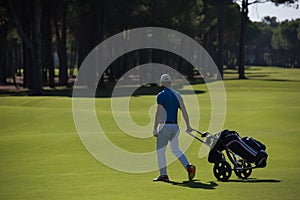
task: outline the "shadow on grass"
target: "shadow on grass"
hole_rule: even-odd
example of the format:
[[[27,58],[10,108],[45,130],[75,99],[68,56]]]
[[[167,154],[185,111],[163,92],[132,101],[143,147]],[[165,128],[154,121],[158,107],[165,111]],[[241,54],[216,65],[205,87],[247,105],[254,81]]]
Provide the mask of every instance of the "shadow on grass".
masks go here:
[[[0,90],[0,95],[3,96],[28,96],[32,93],[30,91],[26,91],[10,90]]]
[[[128,86],[120,89],[119,88],[115,95],[114,93],[114,97],[123,97],[132,96],[136,97],[148,95],[157,95],[163,89],[159,86],[155,85],[156,86],[142,86],[137,88]],[[68,97],[72,97],[73,89],[70,87],[65,87],[63,88],[49,89],[45,89],[41,95],[36,95],[39,96],[49,96]],[[0,95],[3,96],[33,96],[29,90],[0,90]],[[114,86],[107,86],[97,90],[95,96],[97,98],[111,98],[114,90]],[[187,95],[200,94],[205,93],[205,91],[199,90],[190,90],[179,88],[177,88],[178,92],[183,95]],[[90,97],[89,92],[87,89],[82,89],[81,95],[83,95],[80,97]],[[133,93],[131,92],[134,91]]]
[[[0,95],[3,96],[57,96],[68,97],[72,97],[72,88],[65,88],[63,89],[46,89],[42,91],[42,94],[38,95],[33,95],[31,91],[29,90],[0,90]]]
[[[249,178],[247,179],[243,179],[229,180],[226,182],[232,182],[247,183],[277,183],[281,182],[281,180],[271,179],[259,179],[253,178]]]
[[[134,92],[132,96],[136,96],[151,95],[156,95],[163,90],[162,89],[160,86],[154,86],[148,87],[142,86],[138,88],[134,91]],[[176,89],[180,94],[184,95],[199,94],[205,93],[205,91],[199,90],[187,90],[178,88]]]
[[[277,82],[300,82],[300,80],[284,79],[268,78],[270,76],[266,75],[246,75],[246,78],[244,79],[240,79],[237,77],[226,77],[225,76],[224,81],[229,80],[251,80],[260,81]]]
[[[294,80],[280,79],[259,79],[257,80],[264,81],[279,82],[300,82],[300,80]]]
[[[198,189],[205,189],[209,190],[216,189],[216,186],[218,186],[218,184],[214,182],[210,181],[212,182],[207,183],[203,183],[198,180],[194,180],[190,181],[186,181],[180,182],[171,181],[167,183],[177,186],[193,188]]]

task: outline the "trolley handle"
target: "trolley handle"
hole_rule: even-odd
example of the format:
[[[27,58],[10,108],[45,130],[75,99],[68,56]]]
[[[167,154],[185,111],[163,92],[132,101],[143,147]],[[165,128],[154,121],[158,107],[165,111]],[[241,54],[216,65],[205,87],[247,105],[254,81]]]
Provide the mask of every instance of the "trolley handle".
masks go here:
[[[210,134],[208,133],[210,132],[205,132],[203,133],[195,129],[192,129],[192,131],[194,131],[199,134],[202,136],[200,137],[205,137]]]

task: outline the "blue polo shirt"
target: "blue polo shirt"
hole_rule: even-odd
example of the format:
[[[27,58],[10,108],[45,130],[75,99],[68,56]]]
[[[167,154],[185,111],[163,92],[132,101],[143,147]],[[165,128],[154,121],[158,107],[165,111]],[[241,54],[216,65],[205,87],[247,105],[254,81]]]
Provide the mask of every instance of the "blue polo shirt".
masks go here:
[[[173,89],[168,88],[164,88],[164,90],[160,92],[157,96],[157,104],[158,104],[162,105],[166,112],[163,115],[161,123],[168,122],[178,123],[177,122],[178,107],[179,109],[180,107],[180,101],[182,101],[182,97],[181,96],[178,92]]]

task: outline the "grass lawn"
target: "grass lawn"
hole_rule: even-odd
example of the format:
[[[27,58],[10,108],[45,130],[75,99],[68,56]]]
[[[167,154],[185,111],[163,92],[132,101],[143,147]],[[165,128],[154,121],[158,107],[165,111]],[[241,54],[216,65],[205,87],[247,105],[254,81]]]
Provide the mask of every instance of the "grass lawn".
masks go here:
[[[178,184],[158,183],[153,183],[152,179],[157,176],[159,172],[132,174],[116,171],[102,164],[89,154],[78,137],[73,120],[72,111],[72,99],[68,97],[56,97],[0,96],[0,199],[6,200],[15,199],[85,199],[203,199],[207,200],[214,199],[299,199],[300,193],[300,160],[299,153],[300,137],[299,130],[300,108],[300,70],[269,67],[250,67],[247,71],[248,80],[237,80],[232,71],[226,71],[224,84],[226,88],[227,104],[227,114],[224,128],[237,130],[243,136],[252,136],[266,144],[269,156],[267,168],[253,170],[251,178],[245,181],[239,179],[233,174],[228,182],[220,182],[215,179],[212,172],[213,165],[207,162],[207,158],[199,159],[198,155],[201,143],[194,141],[186,153],[190,161],[197,166],[197,174],[194,182],[186,182],[187,178],[185,172],[178,161],[168,167],[169,177]],[[98,119],[111,140],[116,144],[131,151],[145,152],[155,150],[155,138],[139,139],[123,135],[114,122],[110,113],[110,98],[97,98],[96,102]],[[130,104],[136,108],[131,114],[136,123],[144,125],[151,121],[147,114],[150,106],[155,102],[155,95],[132,97]],[[208,127],[210,116],[210,105],[209,94],[205,85],[193,85],[194,89],[205,92],[196,94],[201,106],[201,119],[199,129],[205,131]]]

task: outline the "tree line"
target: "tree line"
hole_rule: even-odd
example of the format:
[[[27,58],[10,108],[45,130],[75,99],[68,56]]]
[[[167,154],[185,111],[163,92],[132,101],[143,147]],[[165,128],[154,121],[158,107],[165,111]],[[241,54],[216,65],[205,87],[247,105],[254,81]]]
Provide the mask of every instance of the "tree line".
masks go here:
[[[244,71],[244,65],[272,65],[284,67],[300,67],[300,19],[289,21],[280,22],[274,17],[265,17],[262,22],[251,22],[248,17],[248,6],[254,3],[262,3],[268,1],[258,0],[241,0],[240,4],[232,0],[130,0],[126,1],[120,0],[54,0],[50,1],[44,0],[6,0],[0,2],[0,83],[5,84],[8,77],[15,77],[16,73],[23,78],[23,87],[28,88],[36,94],[41,93],[44,85],[54,87],[58,85],[69,86],[71,77],[76,76],[75,72],[79,67],[84,59],[93,48],[101,42],[113,35],[122,31],[140,27],[163,27],[179,31],[193,38],[203,46],[217,63],[221,76],[223,76],[223,68],[237,69],[240,78],[245,78]],[[113,83],[132,67],[137,65],[151,62],[155,60],[162,61],[186,75],[192,81],[195,74],[192,66],[184,60],[175,55],[153,49],[143,49],[124,55],[111,64],[99,84],[103,86],[109,82]],[[277,5],[282,4],[295,7],[297,0],[267,0]]]

